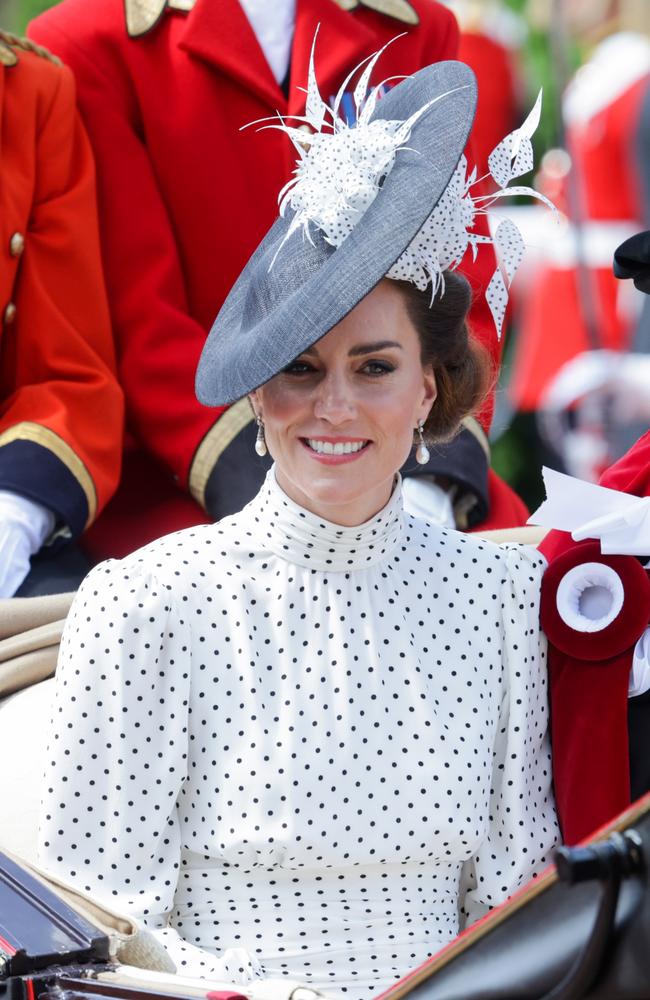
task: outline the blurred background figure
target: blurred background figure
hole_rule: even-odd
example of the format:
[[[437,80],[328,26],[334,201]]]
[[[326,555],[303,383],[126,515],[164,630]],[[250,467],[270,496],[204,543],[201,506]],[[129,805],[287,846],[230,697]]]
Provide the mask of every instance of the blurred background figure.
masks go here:
[[[71,72],[37,45],[0,30],[0,112],[2,119],[2,147],[0,153],[0,188],[2,192],[0,298],[2,325],[0,332],[0,597],[74,590],[89,566],[73,543],[92,522],[113,493],[119,477],[123,420],[123,398],[114,373],[114,352],[101,265],[92,154],[75,106],[75,88]]]
[[[552,527],[540,547],[549,562],[542,586],[541,618],[549,643],[548,653],[556,804],[564,835],[569,843],[577,842],[650,789],[650,510],[650,432],[646,432],[600,478],[601,490],[575,479],[546,471],[548,500],[532,517],[534,523]],[[650,417],[650,354],[617,354],[619,372],[608,375],[612,387],[620,377],[626,386],[617,398],[634,398],[627,423],[645,413]],[[632,280],[638,292],[650,295],[650,230],[629,237],[615,252],[613,271],[617,279]],[[633,361],[646,378],[638,378],[627,361]],[[569,366],[579,363],[584,354],[563,369],[568,382]]]
[[[446,5],[455,14],[460,30],[458,58],[471,66],[477,76],[478,86],[478,99],[476,119],[472,134],[472,152],[481,175],[487,171],[488,156],[504,136],[520,124],[524,111],[528,106],[522,63],[523,50],[527,36],[527,26],[523,17],[500,0],[447,0]]]
[[[573,474],[594,481],[648,427],[648,353],[650,349],[650,311],[641,308],[642,296],[615,279],[610,266],[614,250],[626,237],[650,224],[650,5],[642,0],[560,0],[535,4],[537,16],[547,16],[554,63],[559,81],[567,77],[572,54],[580,53],[581,63],[562,93],[557,133],[562,147],[549,153],[542,165],[540,183],[564,215],[554,232],[539,213],[540,229],[531,228],[529,238],[539,246],[538,265],[521,306],[520,331],[510,392],[514,405],[522,411],[539,411],[539,429],[554,454],[554,462]]]

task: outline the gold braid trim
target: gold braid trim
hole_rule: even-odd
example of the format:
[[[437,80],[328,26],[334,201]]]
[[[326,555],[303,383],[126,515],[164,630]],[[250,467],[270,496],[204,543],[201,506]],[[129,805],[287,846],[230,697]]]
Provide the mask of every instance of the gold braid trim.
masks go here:
[[[153,29],[158,23],[166,8],[166,0],[124,0],[124,6],[128,37],[134,38],[144,35]]]
[[[128,36],[134,38],[139,37],[151,31],[158,23],[166,9],[178,10],[186,12],[191,10],[197,0],[124,0],[124,5]],[[406,24],[415,25],[419,24],[419,16],[408,0],[333,0],[343,11],[352,11],[361,5],[367,8]]]
[[[59,66],[63,65],[61,60],[46,48],[25,37],[18,36],[13,33],[0,29],[0,64],[7,66],[12,66],[17,64],[18,60],[18,56],[15,49],[31,52]]]
[[[483,428],[477,419],[470,415],[465,417],[461,422],[461,426],[472,434],[477,440],[485,454],[489,465],[491,460],[491,451],[488,438]]]
[[[205,510],[205,492],[210,475],[219,458],[234,439],[246,426],[254,420],[254,415],[247,396],[228,408],[203,438],[196,452],[190,469],[189,480],[190,494]]]
[[[48,428],[39,424],[25,421],[11,427],[0,435],[0,447],[4,446],[19,440],[30,441],[44,447],[62,462],[78,483],[86,497],[88,508],[87,526],[94,520],[97,510],[97,498],[95,486],[91,476],[83,462],[68,444],[57,434]]]
[[[406,24],[415,25],[419,24],[419,16],[411,4],[405,0],[333,0],[343,11],[350,11],[355,9],[360,5]]]

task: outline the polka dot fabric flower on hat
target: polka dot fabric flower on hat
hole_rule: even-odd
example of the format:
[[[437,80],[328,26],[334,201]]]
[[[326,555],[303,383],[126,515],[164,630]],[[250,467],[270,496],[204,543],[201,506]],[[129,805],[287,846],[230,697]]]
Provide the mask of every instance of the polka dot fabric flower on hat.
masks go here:
[[[264,127],[285,131],[300,155],[293,177],[280,193],[280,215],[294,211],[289,228],[273,262],[288,239],[298,230],[309,240],[311,224],[318,228],[332,246],[340,247],[377,196],[400,151],[409,147],[412,129],[436,100],[445,100],[443,93],[401,122],[373,118],[379,96],[389,80],[370,89],[370,77],[385,47],[359,66],[345,80],[331,108],[320,97],[314,65],[315,37],[311,54],[305,116],[294,120],[302,122],[303,128],[288,125],[284,119]],[[444,293],[444,270],[459,266],[469,246],[475,255],[481,243],[495,243],[499,262],[486,291],[486,298],[500,337],[508,298],[508,291],[523,254],[523,240],[512,220],[502,220],[493,239],[473,232],[476,214],[484,214],[495,201],[505,196],[524,195],[538,199],[554,210],[553,203],[529,186],[507,187],[511,180],[533,169],[532,137],[540,120],[541,93],[523,125],[505,137],[489,155],[489,170],[497,189],[490,195],[472,197],[471,190],[477,180],[475,169],[469,175],[466,158],[462,156],[450,181],[434,209],[406,249],[387,273],[388,278],[411,281],[423,291],[431,284],[433,296]],[[357,120],[351,125],[339,112],[344,92],[366,62],[353,93]]]
[[[360,527],[346,528],[324,522],[287,499],[271,473],[261,493],[239,516],[163,538],[124,560],[105,563],[92,570],[75,599],[61,646],[40,835],[40,859],[54,874],[148,925],[184,974],[243,983],[258,975],[295,979],[360,1000],[383,989],[454,937],[459,929],[459,907],[473,918],[502,899],[544,865],[557,836],[551,792],[543,644],[537,625],[541,556],[515,548],[504,548],[403,516],[399,487],[386,508]]]

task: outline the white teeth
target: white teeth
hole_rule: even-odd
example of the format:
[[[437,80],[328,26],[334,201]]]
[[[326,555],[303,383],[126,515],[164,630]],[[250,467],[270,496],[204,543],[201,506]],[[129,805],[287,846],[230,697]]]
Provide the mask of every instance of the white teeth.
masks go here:
[[[366,442],[361,441],[355,442],[339,442],[335,443],[323,441],[316,439],[307,439],[307,443],[311,449],[318,453],[325,454],[339,455],[355,453],[365,447]]]

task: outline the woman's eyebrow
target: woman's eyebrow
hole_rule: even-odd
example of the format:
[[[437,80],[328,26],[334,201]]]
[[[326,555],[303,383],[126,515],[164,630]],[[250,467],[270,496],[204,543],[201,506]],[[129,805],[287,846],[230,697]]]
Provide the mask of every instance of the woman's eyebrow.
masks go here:
[[[348,353],[349,356],[359,356],[378,352],[390,348],[404,349],[401,343],[390,340],[385,340],[367,344],[361,344],[350,349]]]
[[[360,356],[378,352],[385,349],[394,348],[403,349],[403,345],[398,342],[390,340],[385,340],[367,344],[361,344],[351,348],[348,353],[348,356]],[[314,356],[318,357],[318,351],[314,344],[304,350],[301,356]]]

